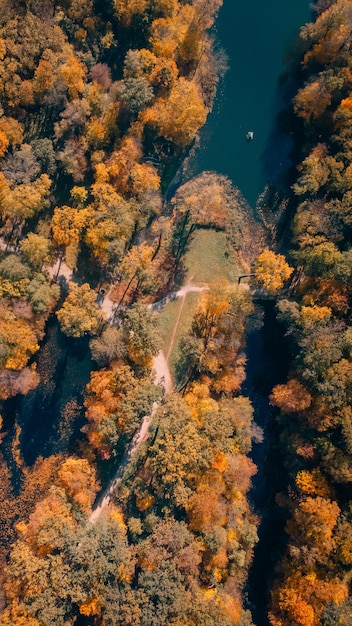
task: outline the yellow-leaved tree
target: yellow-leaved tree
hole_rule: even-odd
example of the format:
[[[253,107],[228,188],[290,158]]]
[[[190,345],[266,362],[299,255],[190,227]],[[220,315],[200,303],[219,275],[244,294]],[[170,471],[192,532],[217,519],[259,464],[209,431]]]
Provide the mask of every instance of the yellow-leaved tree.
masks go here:
[[[265,248],[258,258],[255,265],[255,275],[258,282],[269,292],[274,294],[281,290],[286,280],[288,280],[294,270],[288,264],[284,256],[280,254],[276,254],[268,248]]]

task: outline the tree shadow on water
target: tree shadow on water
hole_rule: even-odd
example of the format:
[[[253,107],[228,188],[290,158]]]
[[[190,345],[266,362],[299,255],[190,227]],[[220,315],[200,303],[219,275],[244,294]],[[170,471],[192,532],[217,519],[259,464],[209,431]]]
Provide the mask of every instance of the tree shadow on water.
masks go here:
[[[290,188],[293,183],[296,172],[296,165],[298,161],[298,154],[302,135],[301,131],[302,125],[299,119],[295,116],[293,108],[293,99],[294,95],[297,91],[297,78],[290,76],[284,76],[277,88],[274,100],[273,108],[276,112],[271,132],[268,139],[266,147],[261,156],[261,164],[263,172],[263,176],[267,183],[281,193],[290,194]]]

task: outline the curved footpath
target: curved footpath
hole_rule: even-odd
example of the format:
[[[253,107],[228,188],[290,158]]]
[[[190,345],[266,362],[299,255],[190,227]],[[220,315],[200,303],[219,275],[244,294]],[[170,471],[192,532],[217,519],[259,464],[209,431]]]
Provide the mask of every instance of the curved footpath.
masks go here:
[[[149,431],[152,419],[161,402],[154,402],[151,414],[144,417],[138,430],[134,436],[123,456],[119,467],[114,476],[98,501],[92,513],[89,518],[89,521],[94,524],[99,518],[102,513],[110,503],[114,492],[122,478],[126,468],[138,450],[143,441],[145,441],[149,435]],[[162,349],[154,359],[153,366],[155,373],[155,384],[161,387],[164,395],[171,391],[173,387],[171,374]]]
[[[160,405],[160,402],[154,402],[151,414],[143,418],[140,426],[129,445],[122,458],[119,466],[114,476],[101,496],[96,505],[89,518],[90,523],[95,523],[99,518],[102,513],[110,503],[114,492],[121,480],[125,471],[131,460],[138,450],[142,442],[148,438],[150,426],[153,416]],[[161,349],[153,361],[153,367],[155,374],[154,383],[162,388],[163,396],[171,391],[173,387],[172,377],[168,363],[168,358]],[[191,292],[201,292],[209,289],[208,285],[201,286],[188,283],[177,291],[169,294],[161,300],[148,307],[154,312],[159,312],[166,303],[177,298],[185,299],[186,295]],[[107,295],[99,306],[109,315],[109,321],[112,322],[115,313],[114,304]],[[176,331],[180,316],[178,316],[173,331],[173,340]]]

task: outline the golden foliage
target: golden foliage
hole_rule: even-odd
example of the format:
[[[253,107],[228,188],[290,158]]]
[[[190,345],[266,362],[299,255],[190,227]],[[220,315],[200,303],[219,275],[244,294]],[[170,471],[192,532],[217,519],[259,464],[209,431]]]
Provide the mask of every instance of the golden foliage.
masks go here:
[[[152,165],[144,163],[141,164],[137,163],[132,167],[130,174],[132,193],[138,196],[144,193],[158,190],[160,186],[160,178],[155,169]]]
[[[96,292],[90,288],[89,283],[84,283],[80,286],[70,281],[69,286],[69,293],[63,305],[57,313],[58,320],[63,331],[69,336],[76,337],[80,337],[87,333],[95,333],[104,317],[105,314],[100,309],[96,301]]]
[[[74,528],[75,524],[70,507],[58,491],[57,493],[53,492],[37,503],[34,510],[30,515],[28,523],[21,522],[17,525],[17,529],[20,534],[34,553],[39,556],[44,556],[56,549],[56,542],[62,528],[66,526]]]
[[[58,473],[59,478],[62,484],[74,501],[78,503],[85,512],[90,512],[96,494],[100,487],[97,481],[95,469],[90,466],[87,459],[81,459],[70,457],[60,466]]]
[[[330,603],[338,605],[347,599],[348,595],[348,589],[345,583],[333,578],[325,580],[322,579],[313,571],[303,575],[299,570],[287,577],[284,584],[273,592],[273,598],[274,610],[270,617],[270,622],[273,626],[280,624],[280,616],[282,625],[297,623],[303,626],[319,626],[320,622],[319,618],[326,605]]]
[[[312,495],[316,496],[329,497],[331,491],[326,480],[319,470],[317,469],[311,471],[305,470],[299,471],[296,477],[295,481],[298,489],[303,493],[307,495]]]
[[[6,307],[3,302],[0,314],[0,337],[7,343],[7,348],[1,358],[0,363],[5,369],[14,370],[21,370],[26,364],[30,356],[40,349],[37,341],[37,337],[27,321],[17,318],[11,310]]]
[[[199,129],[205,122],[207,115],[207,110],[204,104],[199,88],[196,84],[181,77],[176,82],[167,99],[160,98],[150,107],[139,115],[144,124],[151,124],[159,129],[160,134],[171,140],[173,140],[182,146],[186,146],[192,140]]]
[[[241,617],[242,609],[241,603],[239,598],[235,598],[227,593],[222,591],[216,598],[217,604],[223,608],[225,612],[228,616],[233,624],[238,623]]]
[[[155,497],[151,494],[146,494],[148,495],[143,495],[139,496],[139,494],[136,498],[136,505],[139,511],[143,512],[147,510],[153,506],[155,502]]]
[[[84,80],[87,73],[86,67],[70,52],[67,57],[67,61],[60,67],[59,74],[67,88],[69,95],[72,100],[78,97],[84,90],[85,84]]]
[[[332,99],[332,94],[318,81],[313,81],[299,91],[295,98],[294,107],[295,113],[306,121],[309,122],[311,118],[319,118],[330,104]]]
[[[4,132],[4,131],[0,129],[0,157],[4,156],[8,148],[10,142],[7,136]]]
[[[138,15],[141,16],[146,11],[148,0],[113,0],[113,4],[116,15],[121,21],[124,26],[127,27],[130,25],[133,18]]]
[[[96,597],[89,599],[89,598],[79,606],[79,611],[81,615],[90,616],[99,615],[101,612],[102,605],[98,597]]]
[[[276,254],[267,248],[258,257],[255,267],[255,274],[258,281],[269,293],[276,293],[283,288],[285,281],[287,281],[293,272],[293,268],[290,267],[286,261],[284,255]]]
[[[89,209],[81,209],[81,210],[64,205],[64,206],[55,208],[51,224],[53,238],[56,244],[60,246],[63,245],[68,245],[79,242],[81,233],[87,222],[90,214]]]

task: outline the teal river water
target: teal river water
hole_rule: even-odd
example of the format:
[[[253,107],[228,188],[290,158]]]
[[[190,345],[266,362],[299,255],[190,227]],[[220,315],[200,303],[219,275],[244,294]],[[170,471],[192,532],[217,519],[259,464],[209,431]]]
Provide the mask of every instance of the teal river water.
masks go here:
[[[287,80],[283,82],[282,78],[289,70],[291,63],[297,56],[297,42],[300,26],[310,20],[309,0],[225,0],[217,22],[217,38],[229,57],[229,70],[221,83],[214,109],[201,135],[201,146],[197,153],[195,171],[212,170],[227,175],[240,190],[252,206],[266,184],[277,181],[289,165],[289,154],[293,144],[292,129],[284,129],[279,134],[274,131],[278,114],[285,102]],[[254,131],[254,141],[246,141],[245,135],[248,130]]]

